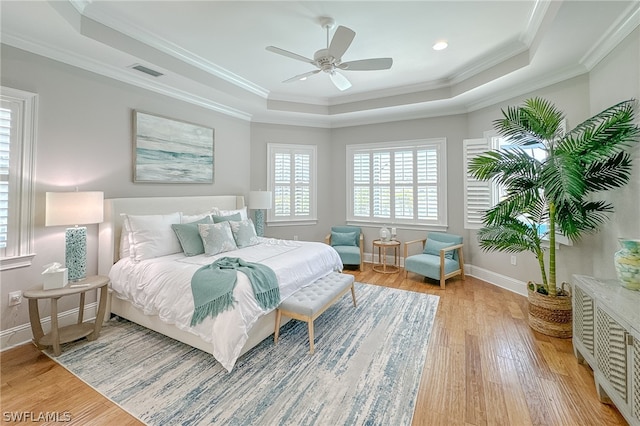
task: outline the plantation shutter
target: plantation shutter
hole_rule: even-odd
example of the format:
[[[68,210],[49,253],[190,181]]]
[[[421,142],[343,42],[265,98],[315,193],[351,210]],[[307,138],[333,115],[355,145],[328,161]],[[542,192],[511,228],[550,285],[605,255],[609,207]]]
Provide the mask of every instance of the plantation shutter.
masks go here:
[[[293,173],[294,177],[294,215],[298,217],[303,216],[310,216],[310,155],[306,153],[294,153],[293,156],[294,169]]]
[[[347,145],[347,193],[352,202],[348,205],[347,221],[360,221],[370,223],[446,226],[446,180],[441,179],[446,173],[445,139],[404,141],[389,143]]]
[[[10,160],[12,111],[10,107],[7,107],[7,103],[3,102],[0,108],[0,248],[4,252],[7,246],[9,213],[9,180]]]
[[[377,218],[390,218],[391,214],[391,153],[388,151],[384,152],[373,152],[373,159],[373,216]]]
[[[414,203],[413,204],[414,195],[414,163],[413,150],[403,150],[394,152],[395,198],[394,196],[395,206],[395,219],[413,219]]]
[[[417,206],[418,219],[422,220],[426,219],[433,220],[437,220],[438,216],[438,187],[439,183],[438,178],[439,174],[438,163],[438,152],[434,149],[419,149],[416,156],[417,160],[416,168],[417,174],[417,197],[418,208]]]
[[[478,139],[467,139],[463,141],[463,153],[464,157],[463,162],[465,168],[464,173],[465,194],[464,205],[465,229],[480,229],[482,226],[482,219],[485,211],[492,207],[492,184],[488,181],[481,181],[474,178],[469,174],[468,167],[471,159],[481,154],[490,150],[489,139],[482,138]]]
[[[353,198],[353,213],[355,217],[361,217],[368,218],[371,213],[371,201],[372,197],[370,188],[371,180],[371,153],[354,153],[352,163],[353,171],[353,189],[354,193]]]
[[[268,221],[279,222],[316,220],[315,197],[315,146],[276,144],[268,144],[269,158],[269,187],[274,195],[274,207],[268,211]]]
[[[290,216],[291,212],[291,159],[289,153],[280,152],[275,153],[274,160],[275,167],[274,168],[275,179],[274,194],[274,216],[279,217]]]

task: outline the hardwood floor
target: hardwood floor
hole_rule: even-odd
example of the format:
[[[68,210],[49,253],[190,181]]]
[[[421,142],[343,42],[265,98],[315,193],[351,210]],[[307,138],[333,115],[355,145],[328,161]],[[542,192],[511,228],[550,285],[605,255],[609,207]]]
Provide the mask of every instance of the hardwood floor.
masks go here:
[[[592,373],[588,366],[579,364],[573,354],[571,339],[555,339],[536,333],[528,327],[526,315],[526,298],[470,277],[463,281],[457,278],[449,279],[445,290],[440,290],[438,283],[425,283],[420,276],[413,274],[404,279],[404,272],[386,275],[374,272],[368,263],[364,272],[350,271],[357,281],[411,291],[438,295],[440,299],[416,404],[413,425],[627,425],[615,407],[600,403],[596,394]],[[1,353],[1,395],[2,423],[8,423],[6,413],[30,412],[34,414],[50,412],[69,413],[72,424],[91,425],[137,425],[141,423],[41,353],[33,345],[29,344]],[[23,424],[37,424],[26,418]]]

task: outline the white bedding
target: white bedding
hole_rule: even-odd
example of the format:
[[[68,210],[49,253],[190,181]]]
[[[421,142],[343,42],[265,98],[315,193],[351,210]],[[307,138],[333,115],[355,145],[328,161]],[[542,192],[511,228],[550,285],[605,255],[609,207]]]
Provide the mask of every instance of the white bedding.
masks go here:
[[[135,262],[129,258],[120,259],[111,269],[109,275],[112,287],[117,297],[125,299],[148,315],[158,315],[161,320],[197,335],[204,340],[213,344],[213,354],[226,370],[231,371],[248,337],[248,332],[258,319],[269,312],[259,307],[256,301],[248,278],[242,273],[238,273],[237,283],[234,292],[234,298],[238,302],[232,310],[225,311],[214,318],[209,318],[194,327],[190,326],[194,305],[190,284],[192,276],[197,269],[209,264],[222,257],[238,257],[251,262],[259,262],[273,269],[278,279],[282,301],[294,292],[333,271],[340,271],[343,265],[336,251],[326,244],[315,242],[292,241],[260,238],[260,244],[211,256],[203,255],[188,257],[181,253]]]

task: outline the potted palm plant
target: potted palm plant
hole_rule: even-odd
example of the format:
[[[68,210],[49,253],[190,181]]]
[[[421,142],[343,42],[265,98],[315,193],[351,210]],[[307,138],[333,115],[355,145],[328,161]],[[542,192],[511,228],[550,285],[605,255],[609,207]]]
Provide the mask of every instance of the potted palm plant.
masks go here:
[[[634,123],[635,100],[621,102],[588,119],[568,132],[563,129],[564,114],[548,101],[540,98],[531,98],[520,106],[510,107],[502,111],[503,117],[494,121],[494,129],[511,144],[513,148],[483,153],[470,161],[469,172],[476,179],[493,181],[503,189],[501,200],[484,214],[483,225],[477,235],[480,247],[486,251],[498,251],[515,253],[529,251],[537,258],[541,274],[541,283],[529,281],[529,323],[534,330],[556,337],[571,337],[571,301],[569,292],[556,284],[556,234],[560,234],[575,242],[585,233],[596,232],[613,210],[611,203],[596,199],[597,193],[624,186],[629,180],[632,168],[629,147],[638,142],[640,130]],[[526,150],[532,147],[540,148],[545,155],[533,157]]]

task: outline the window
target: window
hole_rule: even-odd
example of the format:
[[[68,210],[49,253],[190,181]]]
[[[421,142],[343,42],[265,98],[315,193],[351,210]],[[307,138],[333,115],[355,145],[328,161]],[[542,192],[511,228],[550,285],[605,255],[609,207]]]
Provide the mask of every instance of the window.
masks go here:
[[[347,181],[348,206],[347,221],[352,222],[398,224],[443,227],[447,226],[446,201],[446,138],[436,139],[347,146]]]
[[[482,221],[484,213],[497,203],[497,193],[492,182],[478,180],[472,177],[468,170],[468,165],[473,158],[491,149],[489,139],[485,138],[478,139],[468,139],[463,141],[463,150],[465,170],[464,179],[465,194],[464,207],[465,229],[480,229],[482,226]]]
[[[32,260],[34,208],[34,161],[37,102],[37,95],[22,91],[3,87],[0,96],[0,253],[2,270],[26,266],[30,265]]]
[[[504,189],[500,185],[487,181],[480,181],[473,178],[465,166],[465,229],[480,229],[482,225],[482,219],[485,211],[493,207],[505,197]],[[492,132],[487,132],[486,137],[479,139],[469,139],[463,141],[464,162],[467,166],[472,158],[490,150],[506,150],[516,148],[524,151],[533,158],[541,162],[546,159],[547,154],[542,144],[524,146],[511,144],[508,139],[500,137]],[[543,222],[539,227],[539,231],[543,238],[547,238],[548,227]],[[556,240],[568,246],[570,241],[563,236],[556,235]]]
[[[287,224],[293,223],[303,225],[313,224],[317,221],[316,206],[316,146],[304,145],[274,144],[268,144],[268,159],[269,190],[273,192],[273,208],[268,211],[267,219],[270,225]]]

